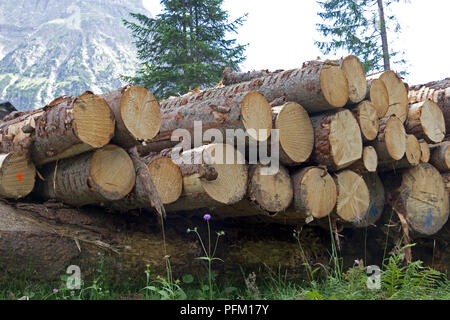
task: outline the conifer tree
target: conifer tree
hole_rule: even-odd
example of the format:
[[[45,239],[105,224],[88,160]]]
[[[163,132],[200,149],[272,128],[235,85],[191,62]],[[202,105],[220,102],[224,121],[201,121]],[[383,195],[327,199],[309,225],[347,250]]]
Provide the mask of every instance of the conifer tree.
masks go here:
[[[317,24],[317,29],[328,41],[316,41],[315,43],[324,54],[328,54],[343,49],[359,57],[363,64],[366,72],[374,72],[384,70],[390,70],[393,62],[399,67],[406,62],[402,57],[403,52],[393,50],[389,48],[388,41],[388,32],[393,32],[398,33],[400,30],[400,26],[395,16],[388,14],[391,4],[400,0],[326,0],[317,2],[323,10],[317,14],[323,19],[323,23]]]
[[[141,61],[141,67],[133,77],[123,77],[126,81],[149,88],[160,99],[173,95],[182,94],[198,87],[212,86],[220,81],[224,67],[228,67],[238,72],[240,63],[245,60],[244,53],[246,45],[237,44],[235,39],[228,39],[229,34],[237,33],[238,27],[242,25],[247,15],[242,16],[232,22],[228,21],[228,13],[221,8],[223,0],[160,0],[164,11],[153,19],[142,14],[130,13],[132,20],[124,20],[124,24],[130,29],[136,45],[138,57]]]

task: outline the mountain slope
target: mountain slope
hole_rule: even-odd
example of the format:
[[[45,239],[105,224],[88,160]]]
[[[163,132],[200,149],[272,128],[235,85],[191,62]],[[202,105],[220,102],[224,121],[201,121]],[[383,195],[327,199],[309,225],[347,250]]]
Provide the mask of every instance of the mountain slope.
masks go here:
[[[1,0],[0,5],[0,100],[8,100],[19,109],[30,109],[40,107],[61,95],[78,95],[87,89],[99,93],[115,89],[123,85],[119,78],[121,74],[133,75],[137,62],[134,46],[128,30],[123,25],[121,19],[127,17],[129,12],[138,12],[149,14],[142,5],[141,0],[21,0]]]

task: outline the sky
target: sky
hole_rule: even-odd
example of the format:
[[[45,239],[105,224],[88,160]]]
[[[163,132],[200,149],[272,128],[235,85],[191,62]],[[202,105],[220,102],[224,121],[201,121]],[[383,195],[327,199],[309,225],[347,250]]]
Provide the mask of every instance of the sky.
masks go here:
[[[272,70],[297,68],[305,61],[317,58],[319,55],[322,59],[331,58],[339,58],[343,53],[338,56],[324,56],[314,44],[314,40],[320,38],[315,26],[321,19],[316,15],[320,9],[315,0],[224,0],[223,8],[229,12],[231,20],[248,12],[248,19],[235,36],[240,44],[248,44],[246,52],[247,59],[241,66],[242,71],[266,69]],[[393,35],[393,46],[395,50],[404,50],[407,62],[406,69],[409,73],[405,78],[409,84],[419,84],[450,77],[450,64],[448,60],[450,49],[450,41],[448,41],[450,0],[411,0],[393,5],[392,11],[397,17],[402,28],[400,33]],[[143,0],[144,7],[154,16],[161,12],[161,6],[159,0]]]

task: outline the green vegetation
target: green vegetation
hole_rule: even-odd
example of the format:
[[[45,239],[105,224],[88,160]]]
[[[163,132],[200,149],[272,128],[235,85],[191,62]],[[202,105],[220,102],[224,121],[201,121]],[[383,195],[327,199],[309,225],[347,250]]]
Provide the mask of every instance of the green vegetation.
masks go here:
[[[198,87],[213,86],[221,79],[224,67],[228,67],[234,70],[239,70],[238,65],[245,59],[244,55],[245,45],[236,44],[236,39],[227,39],[228,35],[237,32],[238,27],[242,25],[246,15],[231,22],[228,21],[228,13],[221,8],[224,0],[211,0],[205,1],[195,0],[186,2],[181,0],[162,0],[163,12],[154,18],[150,18],[144,15],[131,13],[132,20],[124,20],[125,26],[130,29],[137,48],[137,55],[141,62],[141,68],[134,77],[123,77],[126,81],[149,88],[160,99],[175,95],[183,94]]]
[[[323,10],[317,14],[324,22],[317,24],[317,30],[325,37],[324,41],[316,41],[315,43],[324,54],[335,53],[342,49],[356,55],[362,62],[366,72],[387,70],[391,70],[391,64],[395,64],[398,69],[406,62],[401,57],[404,53],[389,49],[388,35],[396,34],[401,30],[400,25],[395,16],[389,10],[392,4],[401,0],[326,0],[317,2]]]
[[[288,300],[450,300],[450,282],[445,274],[424,266],[421,261],[404,264],[404,251],[407,247],[401,248],[398,252],[387,257],[380,268],[378,288],[369,285],[373,283],[373,274],[368,275],[367,268],[361,261],[355,260],[354,265],[344,272],[337,251],[333,248],[329,265],[309,265],[305,256],[304,264],[298,268],[305,268],[308,275],[307,279],[287,280],[287,273],[280,269],[275,272],[271,270],[260,273],[242,271],[242,278],[234,282],[223,280],[219,282],[213,268],[212,262],[217,261],[226,262],[215,256],[217,243],[225,234],[219,231],[214,242],[211,237],[211,231],[208,215],[204,216],[208,233],[207,241],[202,239],[197,227],[188,230],[196,235],[202,246],[205,256],[198,258],[205,261],[206,271],[200,278],[189,274],[182,275],[179,279],[174,279],[170,265],[170,257],[166,255],[167,277],[153,276],[151,265],[144,266],[141,278],[118,283],[111,280],[106,276],[108,267],[105,255],[99,252],[97,269],[92,279],[82,281],[80,290],[65,288],[67,275],[63,275],[60,281],[52,283],[33,283],[24,279],[10,279],[0,277],[3,281],[0,285],[0,299],[13,300],[26,296],[32,299],[55,300],[106,300],[119,299],[180,300],[189,299],[200,300],[215,299]],[[304,257],[304,250],[298,241],[300,253]],[[299,240],[301,230],[293,235]],[[333,232],[329,233],[333,243]]]

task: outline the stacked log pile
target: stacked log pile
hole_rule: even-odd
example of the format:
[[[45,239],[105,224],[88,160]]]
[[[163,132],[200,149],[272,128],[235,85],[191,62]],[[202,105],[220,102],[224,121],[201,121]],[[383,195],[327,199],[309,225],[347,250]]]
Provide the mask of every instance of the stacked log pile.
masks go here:
[[[194,91],[158,102],[145,87],[128,86],[100,96],[88,91],[78,97],[61,97],[41,109],[9,114],[0,123],[0,197],[10,199],[24,198],[30,194],[33,201],[55,200],[73,206],[100,205],[113,212],[129,212],[137,209],[157,213],[160,218],[198,215],[206,210],[221,218],[246,219],[279,225],[316,225],[337,228],[338,224],[352,228],[363,228],[376,225],[386,207],[395,211],[407,235],[432,236],[440,231],[448,221],[449,211],[450,143],[446,137],[450,117],[448,102],[448,81],[412,87],[408,87],[393,70],[367,76],[355,55],[338,60],[305,62],[299,69],[241,73],[225,70],[223,79],[216,87]],[[272,163],[264,162],[262,152],[278,154],[279,167],[273,170]],[[243,141],[236,136],[225,140],[225,135],[230,130],[248,135]],[[252,151],[259,161],[250,163]],[[0,226],[0,234],[13,230]],[[223,141],[216,140],[220,133],[224,135]]]

